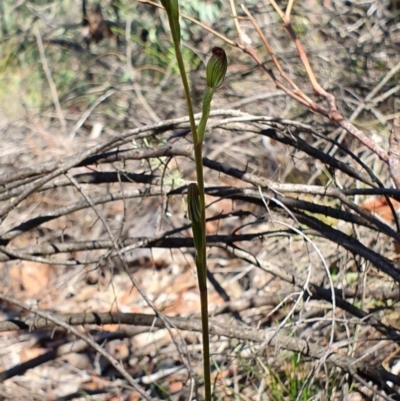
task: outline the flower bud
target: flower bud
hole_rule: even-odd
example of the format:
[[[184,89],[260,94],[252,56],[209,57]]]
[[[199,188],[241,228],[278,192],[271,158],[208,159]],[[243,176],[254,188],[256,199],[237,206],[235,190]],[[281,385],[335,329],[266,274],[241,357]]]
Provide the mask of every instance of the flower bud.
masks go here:
[[[195,223],[200,222],[201,218],[200,201],[199,197],[199,193],[197,184],[194,183],[190,183],[188,187],[187,201],[188,207],[188,216],[190,221]]]
[[[225,51],[219,47],[214,47],[212,50],[212,55],[210,59],[207,64],[206,73],[207,86],[212,89],[217,89],[222,83],[224,79],[227,69],[227,59]]]

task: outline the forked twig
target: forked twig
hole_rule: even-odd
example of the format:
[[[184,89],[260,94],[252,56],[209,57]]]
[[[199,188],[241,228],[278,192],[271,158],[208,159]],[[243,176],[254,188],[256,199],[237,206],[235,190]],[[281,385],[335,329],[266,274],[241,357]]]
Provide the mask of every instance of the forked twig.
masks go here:
[[[324,98],[328,104],[328,109],[312,101],[308,105],[309,108],[317,113],[326,117],[340,125],[343,129],[355,137],[378,156],[382,160],[388,164],[388,152],[387,152],[351,123],[343,118],[343,116],[338,112],[335,97],[322,88],[316,78],[305,51],[300,41],[296,35],[291,25],[290,12],[294,0],[290,1],[285,15],[283,12],[274,0],[270,0],[273,6],[282,19],[283,25],[288,32],[296,47],[303,65],[304,66],[313,89],[316,94]],[[303,97],[303,93],[298,95]]]
[[[298,51],[301,60],[306,70],[308,76],[312,85],[313,89],[317,94],[325,97],[329,104],[331,113],[337,112],[336,104],[335,103],[335,99],[332,95],[328,93],[321,87],[316,78],[304,49],[300,41],[296,35],[292,27],[291,23],[290,14],[287,9],[286,14],[281,11],[279,7],[274,0],[271,0],[271,3],[282,18],[284,27],[288,32]]]
[[[284,79],[293,87],[295,91],[298,91],[299,89],[292,79],[286,74],[274,53],[271,46],[270,45],[256,20],[244,5],[242,5],[242,9],[246,14],[256,30],[268,52],[272,60],[278,69],[280,74],[282,77]],[[311,101],[311,99],[307,100]]]

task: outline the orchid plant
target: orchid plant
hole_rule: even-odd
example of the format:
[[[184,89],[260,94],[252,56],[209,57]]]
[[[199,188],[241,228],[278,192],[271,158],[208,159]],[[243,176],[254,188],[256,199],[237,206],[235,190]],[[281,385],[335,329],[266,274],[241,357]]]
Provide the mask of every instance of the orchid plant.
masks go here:
[[[206,71],[207,86],[204,93],[201,118],[197,128],[195,122],[188,81],[181,51],[181,35],[179,19],[179,5],[178,0],[160,0],[167,13],[176,57],[184,89],[187,105],[194,150],[196,169],[196,183],[189,184],[187,197],[188,211],[188,216],[192,224],[193,239],[196,252],[195,260],[200,294],[201,306],[204,371],[205,395],[206,401],[212,401],[210,370],[210,358],[209,335],[207,281],[206,238],[205,200],[203,167],[202,162],[202,148],[207,122],[210,114],[212,98],[215,92],[222,84],[227,70],[227,58],[223,49],[218,47],[212,48],[212,55],[207,64]]]

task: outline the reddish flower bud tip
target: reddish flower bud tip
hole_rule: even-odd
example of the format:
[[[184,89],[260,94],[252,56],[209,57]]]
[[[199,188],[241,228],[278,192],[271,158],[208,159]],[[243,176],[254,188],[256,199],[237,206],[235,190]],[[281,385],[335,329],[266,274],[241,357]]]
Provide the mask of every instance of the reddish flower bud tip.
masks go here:
[[[225,52],[224,51],[222,48],[218,47],[213,47],[211,51],[212,51],[212,54],[219,57],[223,57]]]

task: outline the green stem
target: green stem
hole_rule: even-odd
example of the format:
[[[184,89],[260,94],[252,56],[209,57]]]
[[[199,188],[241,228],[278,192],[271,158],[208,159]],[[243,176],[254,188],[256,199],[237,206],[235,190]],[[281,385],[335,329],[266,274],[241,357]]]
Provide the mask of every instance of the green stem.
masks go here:
[[[204,362],[203,367],[204,371],[205,393],[205,399],[208,401],[212,401],[211,384],[211,378],[210,357],[209,334],[208,308],[208,295],[206,277],[205,278],[205,285],[200,287],[200,278],[199,280],[199,284],[201,307],[202,333],[203,349],[203,354]]]
[[[204,364],[203,363],[205,388],[205,397],[206,401],[212,401],[211,386],[210,353],[209,333],[208,310],[207,272],[206,247],[206,226],[205,207],[204,184],[204,179],[202,161],[202,142],[201,142],[194,145],[195,160],[196,166],[197,183],[199,192],[199,197],[201,216],[200,222],[202,239],[201,244],[201,249],[196,249],[196,263],[199,289],[200,293],[202,329],[203,350]]]
[[[195,223],[197,231],[201,231],[202,239],[200,249],[196,249],[196,264],[198,275],[198,279],[201,302],[203,353],[204,361],[203,365],[204,373],[205,395],[205,401],[212,401],[211,384],[210,353],[209,335],[208,312],[207,280],[206,253],[206,229],[205,208],[204,181],[202,161],[202,141],[197,133],[190,93],[189,85],[185,69],[180,46],[179,36],[176,32],[176,24],[174,25],[169,13],[168,13],[175,51],[177,61],[181,76],[185,94],[191,130],[193,136],[196,171],[201,215],[201,219],[199,223]],[[207,104],[210,109],[211,98]],[[204,124],[203,135],[204,136],[205,125]],[[195,231],[195,225],[192,230]]]
[[[198,130],[198,138],[199,144],[203,142],[206,125],[210,114],[211,104],[212,98],[214,93],[214,89],[207,87],[204,93],[202,107],[202,115],[199,123]]]
[[[190,95],[190,90],[188,81],[184,65],[183,59],[180,48],[180,44],[174,41],[174,45],[178,67],[179,68],[185,94],[188,111],[190,126],[193,138],[194,144],[198,143],[198,138],[193,108]],[[198,163],[196,158],[196,168]],[[203,198],[204,196],[204,190],[203,191]],[[202,163],[202,160],[199,161]],[[200,195],[201,197],[201,192]],[[204,184],[203,187],[204,188]]]

